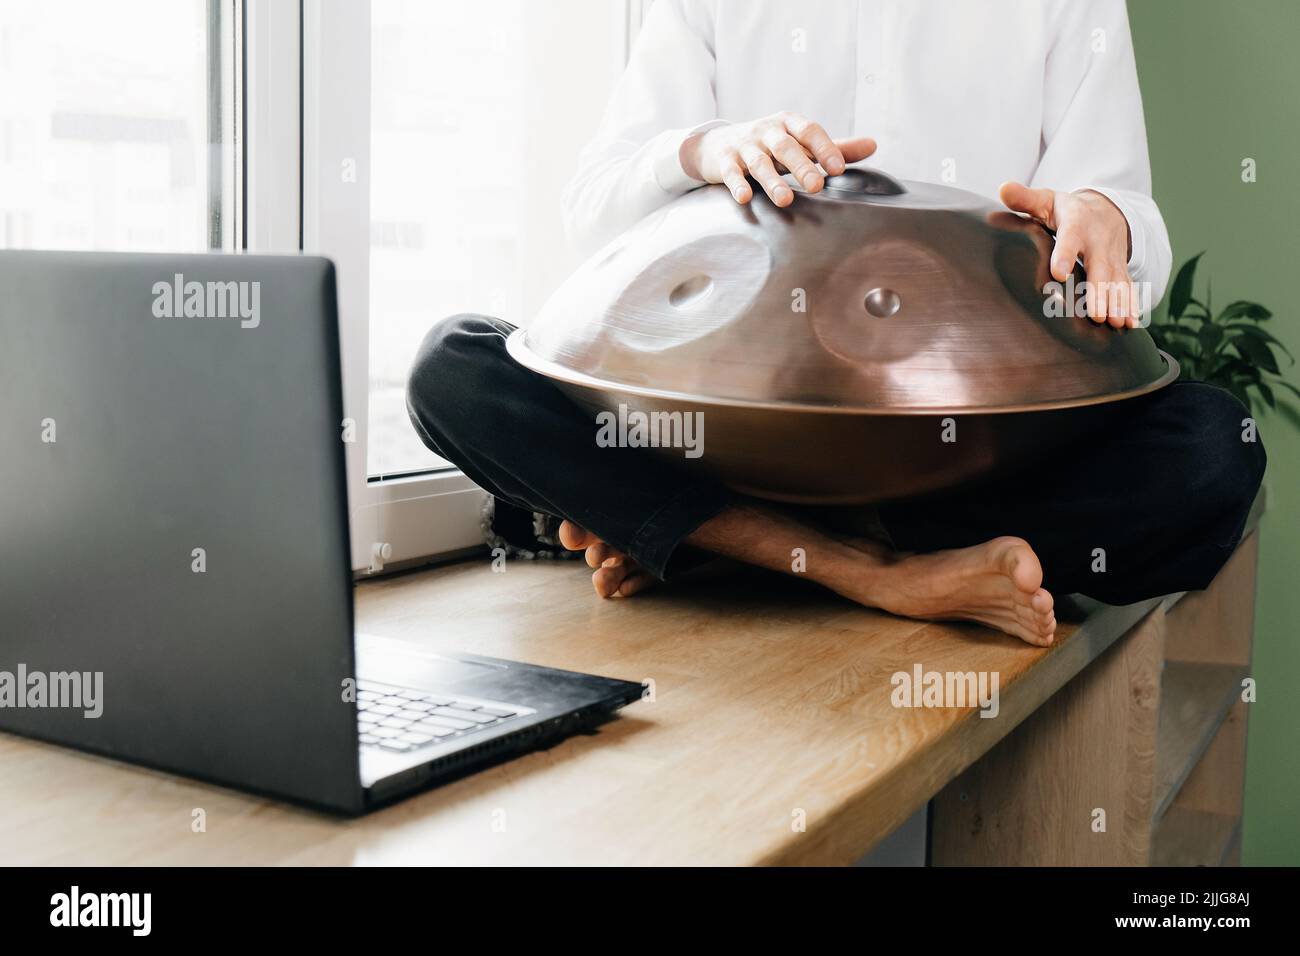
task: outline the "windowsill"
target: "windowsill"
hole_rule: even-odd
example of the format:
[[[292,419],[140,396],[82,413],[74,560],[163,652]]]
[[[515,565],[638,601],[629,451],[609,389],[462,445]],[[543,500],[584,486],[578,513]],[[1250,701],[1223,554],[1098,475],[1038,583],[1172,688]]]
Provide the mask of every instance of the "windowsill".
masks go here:
[[[350,509],[353,572],[361,577],[417,566],[471,552],[482,545],[482,511],[487,495],[459,470],[448,470],[367,482],[365,504]],[[388,544],[388,557],[381,562],[375,560],[376,544]]]

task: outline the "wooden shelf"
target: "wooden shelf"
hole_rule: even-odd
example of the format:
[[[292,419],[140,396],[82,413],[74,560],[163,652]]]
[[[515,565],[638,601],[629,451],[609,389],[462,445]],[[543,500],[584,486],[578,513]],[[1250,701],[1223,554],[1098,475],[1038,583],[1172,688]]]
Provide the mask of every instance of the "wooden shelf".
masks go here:
[[[1178,661],[1168,661],[1165,665],[1161,683],[1161,698],[1157,742],[1157,766],[1155,780],[1155,806],[1154,819],[1158,822],[1169,808],[1179,789],[1205,752],[1239,695],[1246,669],[1237,665]]]
[[[1176,867],[1225,865],[1239,835],[1240,821],[1237,816],[1174,805],[1166,811],[1155,832],[1151,865]]]
[[[1151,862],[1157,865],[1239,865],[1248,705],[1237,697],[1203,754],[1179,787],[1162,818],[1157,821],[1153,839]]]
[[[1113,644],[1099,648],[1086,668],[935,797],[932,804],[931,861],[937,865],[1235,865],[1239,864],[1249,705],[1240,698],[1251,655],[1258,535],[1252,528],[1207,590],[1156,600],[1150,612]],[[1096,607],[1086,617],[1090,625],[1125,609]],[[1086,635],[1087,627],[1052,654],[1059,654]]]

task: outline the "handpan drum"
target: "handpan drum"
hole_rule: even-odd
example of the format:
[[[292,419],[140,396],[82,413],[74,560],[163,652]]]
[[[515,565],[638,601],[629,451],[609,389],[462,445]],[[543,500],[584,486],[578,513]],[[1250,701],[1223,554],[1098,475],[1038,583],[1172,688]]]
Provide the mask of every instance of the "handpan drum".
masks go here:
[[[701,187],[664,206],[598,252],[557,290],[531,325],[512,334],[507,347],[516,362],[547,377],[590,413],[703,413],[702,456],[686,461],[680,447],[657,450],[711,471],[738,491],[782,502],[854,505],[933,493],[1036,461],[1045,472],[1060,466],[1131,400],[1174,381],[1179,368],[1144,329],[1117,330],[1078,315],[1050,283],[1051,237],[1043,228],[971,193],[938,185],[898,181],[874,169],[852,168],[809,195],[787,176],[797,198],[788,208],[777,208],[760,192],[744,207],[722,186]]]

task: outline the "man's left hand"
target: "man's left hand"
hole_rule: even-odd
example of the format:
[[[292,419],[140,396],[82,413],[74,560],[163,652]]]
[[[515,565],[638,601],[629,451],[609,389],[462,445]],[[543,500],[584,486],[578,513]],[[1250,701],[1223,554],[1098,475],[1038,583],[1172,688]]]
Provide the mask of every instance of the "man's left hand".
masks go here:
[[[1131,239],[1127,220],[1117,206],[1101,193],[1091,190],[1066,193],[1044,188],[1031,188],[1010,181],[1000,187],[1000,198],[1009,209],[1030,216],[1055,233],[1055,246],[1051,259],[1050,271],[1054,279],[1064,283],[1081,255],[1087,275],[1086,306],[1089,317],[1099,324],[1105,322],[1116,328],[1139,326],[1141,303],[1127,266],[1131,251]]]

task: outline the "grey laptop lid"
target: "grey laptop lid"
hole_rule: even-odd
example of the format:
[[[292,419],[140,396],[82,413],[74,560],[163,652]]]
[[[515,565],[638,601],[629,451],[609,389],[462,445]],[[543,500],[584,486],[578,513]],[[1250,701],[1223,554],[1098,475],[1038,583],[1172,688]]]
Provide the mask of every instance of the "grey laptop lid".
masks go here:
[[[362,810],[354,706],[343,701],[342,682],[353,674],[352,618],[334,272],[331,262],[308,257],[0,252],[0,704],[6,675],[24,699],[0,706],[0,728],[334,809]],[[69,706],[74,673],[82,676],[84,698],[102,678],[98,718],[85,715],[95,707]],[[32,690],[46,678],[45,706]]]

